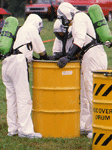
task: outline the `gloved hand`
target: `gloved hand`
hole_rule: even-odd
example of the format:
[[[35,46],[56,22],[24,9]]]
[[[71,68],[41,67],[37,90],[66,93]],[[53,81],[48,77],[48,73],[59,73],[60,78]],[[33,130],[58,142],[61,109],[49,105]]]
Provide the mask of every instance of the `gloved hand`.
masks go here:
[[[112,47],[112,43],[107,47],[110,48]]]
[[[39,58],[35,57],[34,55],[33,58],[35,60],[39,60]]]
[[[54,56],[51,56],[49,55],[47,56],[48,60],[55,60]]]
[[[60,58],[58,62],[57,61],[57,66],[58,64],[59,68],[63,68],[69,61],[70,63],[70,59],[67,58],[67,56]]]
[[[49,56],[51,55],[47,56],[48,58],[48,60],[57,60],[62,57],[63,57],[63,53],[61,52],[54,52],[53,56]]]
[[[63,52],[54,52],[54,56],[53,54],[55,60],[57,60],[61,58],[62,56],[63,58]]]
[[[111,48],[112,47],[112,43],[108,41],[106,41],[105,44],[108,48]]]
[[[39,60],[49,60],[48,56],[46,52],[46,50],[38,55],[40,56]]]
[[[60,68],[63,68],[69,61],[70,63],[70,59],[71,61],[73,57],[78,54],[81,50],[81,48],[75,44],[73,43],[69,49],[68,54],[64,57],[60,58],[57,64]]]

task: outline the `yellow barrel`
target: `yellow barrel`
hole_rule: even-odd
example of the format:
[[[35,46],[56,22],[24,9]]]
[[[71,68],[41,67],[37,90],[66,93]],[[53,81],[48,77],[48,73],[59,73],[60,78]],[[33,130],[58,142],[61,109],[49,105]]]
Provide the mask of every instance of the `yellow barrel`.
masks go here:
[[[33,92],[33,108],[32,115],[34,127],[34,131],[37,132],[41,133],[43,137],[57,137],[68,138],[79,137],[80,135],[80,107],[79,103],[80,87],[80,62],[78,61],[74,61],[69,63],[63,68],[59,68],[56,61],[33,61],[33,88],[32,86]]]
[[[100,70],[102,71],[97,71],[93,73],[93,82],[94,86],[93,91],[93,143],[92,145],[93,149],[91,150],[112,150],[112,70]]]

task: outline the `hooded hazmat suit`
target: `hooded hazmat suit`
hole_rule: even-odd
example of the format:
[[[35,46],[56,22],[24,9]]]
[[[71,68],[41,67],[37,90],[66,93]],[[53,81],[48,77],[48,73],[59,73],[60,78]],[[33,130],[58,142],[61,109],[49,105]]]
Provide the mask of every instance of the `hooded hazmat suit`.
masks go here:
[[[32,45],[29,50],[26,44],[18,49],[21,53],[19,54],[13,54],[7,57],[3,60],[2,73],[3,82],[6,87],[7,110],[8,135],[10,136],[13,135],[17,133],[21,137],[27,137],[31,138],[35,137],[34,132],[33,123],[31,118],[32,102],[30,94],[28,78],[27,67],[26,59],[27,59],[29,63],[32,59],[32,55],[33,51],[40,54],[41,53],[45,51],[45,48],[43,43],[39,34],[43,26],[42,24],[42,20],[39,16],[35,14],[30,14],[32,15],[29,15],[22,27],[18,30],[15,42],[13,48],[15,49],[17,48],[23,44],[30,43],[31,41]],[[37,137],[42,137],[42,135],[38,133]]]
[[[86,131],[92,131],[92,109],[93,83],[93,79],[92,75],[93,75],[92,71],[100,70],[104,70],[107,69],[107,56],[102,45],[95,45],[97,46],[92,46],[84,55],[82,61],[81,69],[82,71],[82,83],[84,83],[84,88],[87,96],[87,100],[86,100],[84,95],[82,95],[81,102],[81,115],[82,119],[84,114],[86,118],[86,113],[85,111],[89,104],[89,107],[90,115],[87,119],[83,125],[83,126]],[[88,15],[82,12],[80,12],[69,3],[65,2],[64,2],[60,4],[57,11],[57,17],[61,19],[62,19],[63,24],[68,25],[72,24],[73,28],[72,29],[73,40],[74,38],[73,44],[80,48],[81,48],[84,46],[85,46],[93,40],[92,37],[95,38],[96,38],[96,36],[94,28],[91,20]],[[88,134],[88,137],[90,138],[92,137],[91,135],[93,134]]]
[[[56,52],[62,52],[63,47],[63,43],[62,40],[58,39],[58,37],[56,37],[54,42],[52,50],[53,54]],[[66,31],[65,32],[66,28],[65,30],[60,19],[57,19],[54,24],[54,34],[56,32],[60,32],[65,33]],[[71,45],[73,41],[72,32],[71,34],[72,29],[72,25],[70,28],[69,26],[68,32],[68,36],[67,41],[65,46],[66,52],[67,53],[69,49],[69,48]]]

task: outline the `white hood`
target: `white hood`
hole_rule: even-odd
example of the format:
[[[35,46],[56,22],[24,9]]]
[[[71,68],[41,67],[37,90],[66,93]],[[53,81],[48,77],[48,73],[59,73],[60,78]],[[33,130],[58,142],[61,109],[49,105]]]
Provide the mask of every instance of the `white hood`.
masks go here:
[[[61,19],[57,19],[54,24],[54,30],[53,30],[55,34],[55,32],[59,32],[66,33],[66,29],[64,25],[62,24],[62,20]],[[68,39],[72,37],[72,27],[71,25],[68,29]]]
[[[62,16],[64,19],[70,20],[68,21],[73,20],[73,18],[76,13],[76,12],[80,11],[78,10],[71,4],[67,2],[64,2],[60,4],[57,11],[57,18],[61,19]]]
[[[43,26],[43,21],[42,20],[38,15],[34,14],[30,14],[27,18],[23,25],[24,26],[33,25],[37,28],[39,32],[42,30]]]
[[[32,54],[34,50],[37,53],[43,53],[41,52],[45,51],[45,47],[39,34],[39,33],[43,26],[42,21],[42,20],[38,15],[34,14],[30,14],[27,18],[22,27],[18,30],[15,42],[14,41],[14,45],[13,48],[15,49],[22,45],[24,45],[25,46],[23,46],[20,48],[19,49],[25,56],[28,60],[29,61],[31,61],[32,57]],[[32,44],[32,50],[28,50],[27,46],[25,45],[24,44],[30,43],[31,42]]]

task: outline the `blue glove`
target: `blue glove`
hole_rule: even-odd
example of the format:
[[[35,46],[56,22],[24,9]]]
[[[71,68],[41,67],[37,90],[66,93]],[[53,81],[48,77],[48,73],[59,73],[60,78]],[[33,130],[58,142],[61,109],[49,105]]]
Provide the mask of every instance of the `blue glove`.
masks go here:
[[[67,58],[67,56],[60,58],[58,62],[57,61],[57,66],[58,64],[59,68],[63,68],[69,61],[70,63],[70,59]]]

